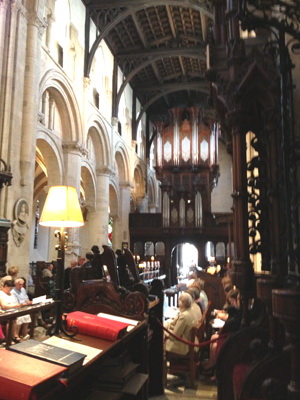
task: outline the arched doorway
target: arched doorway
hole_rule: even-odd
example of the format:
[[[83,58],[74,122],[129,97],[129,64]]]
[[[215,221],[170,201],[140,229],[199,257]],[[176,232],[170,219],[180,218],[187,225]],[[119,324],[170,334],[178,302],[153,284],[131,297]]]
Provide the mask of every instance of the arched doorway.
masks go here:
[[[198,266],[198,251],[195,245],[190,243],[180,243],[175,246],[172,250],[171,255],[171,263],[172,267],[171,276],[172,284],[179,283],[187,279],[188,279],[190,271],[195,267]]]

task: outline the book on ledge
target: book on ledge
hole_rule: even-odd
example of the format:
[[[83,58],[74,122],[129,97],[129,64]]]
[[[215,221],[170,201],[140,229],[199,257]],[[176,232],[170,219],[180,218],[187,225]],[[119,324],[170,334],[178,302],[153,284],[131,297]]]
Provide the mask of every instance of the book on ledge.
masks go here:
[[[94,348],[90,346],[84,345],[80,343],[72,341],[68,339],[64,339],[56,336],[52,336],[42,342],[50,345],[60,347],[65,349],[70,350],[86,355],[86,356],[83,362],[83,365],[87,364],[90,361],[97,357],[102,351],[101,349]]]
[[[13,400],[20,399],[25,400],[37,398],[36,394],[44,389],[47,391],[46,387],[48,387],[50,383],[52,387],[56,384],[60,386],[59,379],[66,370],[66,368],[61,366],[29,357],[25,355],[11,352],[4,349],[0,349],[0,363],[2,367],[0,371],[0,399],[7,400]]]
[[[75,311],[68,314],[66,318],[67,326],[70,330],[74,326],[78,328],[79,333],[97,337],[105,340],[114,341],[124,336],[127,332],[127,328],[132,326],[132,324],[123,321],[113,320],[112,319],[79,311]]]
[[[64,373],[64,377],[65,377],[73,373],[81,367],[84,359],[86,355],[74,351],[44,343],[34,339],[30,339],[20,343],[9,346],[8,350],[19,353],[27,355],[27,356],[46,361],[63,366],[67,368]]]

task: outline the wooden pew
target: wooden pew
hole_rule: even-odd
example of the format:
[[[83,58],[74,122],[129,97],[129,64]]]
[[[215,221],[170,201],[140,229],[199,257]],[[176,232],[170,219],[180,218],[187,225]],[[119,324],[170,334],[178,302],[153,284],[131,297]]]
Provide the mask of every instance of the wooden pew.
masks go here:
[[[150,294],[156,297],[151,298],[138,291],[131,292],[119,287],[113,282],[109,282],[105,280],[84,280],[86,281],[77,282],[76,291],[69,290],[64,292],[63,303],[63,309],[65,312],[72,311],[81,311],[96,314],[103,312],[115,315],[128,317],[132,319],[141,320],[148,319],[148,348],[147,361],[149,369],[149,393],[152,395],[158,395],[162,394],[164,389],[163,382],[163,329],[157,324],[156,319],[162,322],[163,299],[162,286],[161,282],[155,282],[150,289]],[[80,273],[74,268],[74,273],[80,279]]]

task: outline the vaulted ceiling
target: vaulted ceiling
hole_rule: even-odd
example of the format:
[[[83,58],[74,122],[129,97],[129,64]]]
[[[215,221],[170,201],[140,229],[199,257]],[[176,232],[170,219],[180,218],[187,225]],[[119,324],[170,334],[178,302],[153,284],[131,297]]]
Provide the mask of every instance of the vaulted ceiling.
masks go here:
[[[181,106],[199,106],[206,107],[209,90],[209,85],[205,78],[206,66],[206,46],[213,19],[212,6],[213,1],[199,0],[153,0],[149,1],[141,0],[82,0],[87,9],[87,25],[90,17],[96,25],[98,30],[98,36],[94,43],[90,43],[86,36],[86,48],[91,50],[86,53],[85,75],[88,76],[94,54],[101,40],[105,40],[116,59],[126,79],[122,85],[116,97],[115,110],[117,110],[119,99],[125,86],[130,83],[136,97],[149,116],[151,120],[167,120],[169,108]]]

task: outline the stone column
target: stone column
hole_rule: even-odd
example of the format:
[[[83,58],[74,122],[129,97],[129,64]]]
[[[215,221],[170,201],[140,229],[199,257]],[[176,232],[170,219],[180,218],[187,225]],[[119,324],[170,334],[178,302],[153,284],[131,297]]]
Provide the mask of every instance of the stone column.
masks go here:
[[[94,210],[88,214],[88,233],[90,249],[94,245],[98,245],[101,251],[103,245],[108,245],[108,232],[109,210],[109,184],[111,171],[106,168],[100,168],[95,172],[97,173],[96,192],[95,206]]]
[[[4,112],[0,112],[3,116],[1,144],[1,156],[11,165],[14,176],[13,187],[2,191],[5,199],[1,205],[1,214],[10,217],[15,217],[14,207],[20,198],[24,198],[28,204],[29,218],[31,218],[33,195],[33,188],[35,161],[37,120],[38,114],[42,35],[45,27],[43,17],[44,0],[42,0],[33,5],[33,2],[27,2],[25,7],[20,0],[11,1],[10,20],[7,20],[6,31],[7,50],[4,56],[2,73],[5,81],[1,86],[4,90]],[[24,260],[29,260],[31,238],[28,230],[25,234],[24,241],[17,248],[12,236],[13,232],[9,233],[10,237],[8,244],[8,259],[10,264],[16,264],[21,266],[20,274],[26,276],[28,272],[27,268],[24,264]]]
[[[37,12],[33,11],[28,14],[28,24],[26,50],[24,89],[23,109],[22,130],[22,143],[20,156],[21,174],[21,185],[32,187],[32,177],[35,164],[35,160],[32,156],[35,152],[36,141],[35,140],[37,119],[39,99],[38,92],[39,87],[41,48],[42,41],[41,40],[45,26],[45,22]]]
[[[5,59],[4,55],[6,52],[7,44],[6,37],[5,33],[6,33],[8,17],[7,10],[8,12],[8,7],[10,4],[10,0],[4,0],[0,2],[0,55],[1,53],[0,62],[0,71],[3,71],[3,64]],[[1,83],[3,78],[1,75],[0,77],[0,81]]]
[[[0,156],[8,165],[12,165],[12,169],[14,172],[14,182],[18,181],[19,163],[19,158],[15,156],[20,150],[22,123],[22,117],[23,95],[24,69],[24,65],[17,60],[26,58],[26,34],[27,30],[26,11],[25,7],[19,2],[4,1],[0,3],[0,49],[1,53],[0,62],[0,127]],[[7,205],[7,189],[2,189],[1,194],[0,216],[12,218],[11,211],[11,207]],[[16,165],[12,164],[15,160]]]
[[[76,188],[79,197],[80,186],[81,168],[81,159],[84,152],[85,151],[81,145],[76,142],[69,142],[62,145],[64,157],[64,173],[63,180],[62,184],[72,186]],[[79,228],[68,228],[67,231],[68,239],[66,240],[66,244],[67,248],[65,256],[65,268],[69,266],[71,259],[77,256],[81,253],[81,249],[79,235]]]
[[[129,183],[120,184],[120,195],[119,214],[119,218],[114,218],[113,242],[113,248],[121,248],[123,242],[128,242],[128,249],[130,245],[129,241],[130,239],[129,232],[129,223],[130,201],[130,192],[131,188]]]

